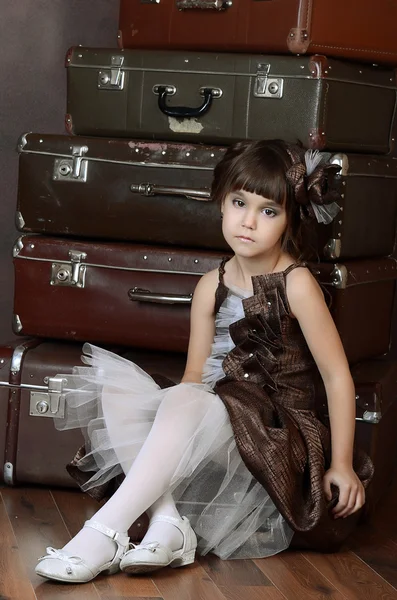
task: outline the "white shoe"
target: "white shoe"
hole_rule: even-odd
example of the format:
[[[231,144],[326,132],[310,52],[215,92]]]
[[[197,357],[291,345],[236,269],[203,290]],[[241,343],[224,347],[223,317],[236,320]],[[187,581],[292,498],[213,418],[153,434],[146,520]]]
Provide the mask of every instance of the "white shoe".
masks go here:
[[[121,570],[128,573],[133,574],[143,573],[153,571],[167,566],[176,567],[184,566],[193,563],[195,559],[195,553],[197,545],[197,538],[186,517],[179,519],[163,515],[159,515],[152,520],[150,524],[157,522],[167,522],[175,526],[181,531],[183,538],[183,544],[181,549],[174,551],[167,547],[156,542],[149,542],[138,545],[130,544],[133,547],[123,555],[120,565]]]
[[[59,581],[74,583],[83,583],[88,582],[95,578],[101,572],[112,574],[119,571],[121,559],[128,547],[129,543],[129,538],[127,533],[121,533],[109,528],[98,522],[91,520],[85,522],[84,527],[90,527],[99,531],[114,541],[117,546],[116,552],[112,560],[98,567],[90,568],[84,560],[77,556],[72,556],[62,550],[57,550],[51,547],[46,548],[47,554],[40,558],[35,570],[36,574],[49,579]]]

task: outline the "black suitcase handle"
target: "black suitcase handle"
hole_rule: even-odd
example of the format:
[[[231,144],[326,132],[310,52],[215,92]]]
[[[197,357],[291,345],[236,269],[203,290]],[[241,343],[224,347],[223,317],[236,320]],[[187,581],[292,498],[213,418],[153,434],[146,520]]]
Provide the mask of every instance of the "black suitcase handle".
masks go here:
[[[166,104],[167,95],[174,95],[169,93],[168,86],[156,86],[157,88],[156,93],[159,93],[158,102],[159,109],[167,116],[178,118],[190,118],[199,117],[205,114],[211,107],[213,99],[221,96],[222,94],[221,90],[209,88],[203,88],[202,93],[204,97],[204,100],[201,106],[195,108],[180,106],[171,107]]]

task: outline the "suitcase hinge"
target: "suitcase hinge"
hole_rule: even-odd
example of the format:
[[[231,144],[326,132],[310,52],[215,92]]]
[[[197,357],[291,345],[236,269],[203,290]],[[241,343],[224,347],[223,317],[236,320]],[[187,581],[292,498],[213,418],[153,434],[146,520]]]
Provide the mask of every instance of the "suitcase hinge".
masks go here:
[[[87,180],[88,161],[83,157],[88,151],[88,146],[72,146],[72,158],[59,158],[55,159],[54,163],[53,180],[63,180],[73,182],[86,182]]]
[[[72,251],[69,251],[70,263],[60,263],[56,262],[52,263],[52,267],[50,285],[84,288],[85,286],[85,281],[86,265],[80,263],[81,261],[86,259],[87,255],[83,252]]]
[[[254,97],[260,97],[280,99],[283,97],[283,79],[279,78],[269,77],[269,73],[271,66],[270,64],[260,63],[258,65],[254,88]]]
[[[65,411],[65,401],[64,386],[67,382],[66,378],[56,377],[45,377],[45,383],[48,383],[48,392],[35,391],[31,391],[30,396],[30,416],[57,418],[63,418]]]
[[[124,86],[124,82],[125,74],[121,69],[124,62],[124,56],[111,56],[111,69],[101,70],[98,73],[98,81],[97,85],[98,89],[109,90],[114,90],[116,91],[123,90]]]

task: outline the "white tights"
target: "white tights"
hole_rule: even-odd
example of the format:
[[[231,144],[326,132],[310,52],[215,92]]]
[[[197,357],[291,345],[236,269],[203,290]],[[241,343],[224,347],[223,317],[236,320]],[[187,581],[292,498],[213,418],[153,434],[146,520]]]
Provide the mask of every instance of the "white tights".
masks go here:
[[[105,387],[102,394],[103,412],[110,439],[117,434],[117,457],[126,475],[124,481],[104,506],[94,515],[94,519],[115,530],[125,532],[140,515],[147,511],[151,519],[160,514],[179,517],[176,507],[171,495],[168,491],[171,479],[190,441],[207,410],[208,404],[204,399],[207,393],[203,393],[203,401],[186,401],[186,384],[181,384],[169,389],[158,410],[151,429],[139,453],[133,462],[127,459],[123,443],[128,444],[128,427],[123,427],[125,412],[114,410],[114,401],[108,405],[108,391]],[[64,548],[68,553],[79,556],[90,564],[101,565],[113,557],[115,550],[114,542],[96,530],[84,527]],[[179,530],[172,525],[163,523],[154,523],[146,535],[144,541],[158,541],[176,550],[182,546],[182,536]],[[114,390],[108,390],[114,395]],[[177,409],[183,405],[183,410]]]

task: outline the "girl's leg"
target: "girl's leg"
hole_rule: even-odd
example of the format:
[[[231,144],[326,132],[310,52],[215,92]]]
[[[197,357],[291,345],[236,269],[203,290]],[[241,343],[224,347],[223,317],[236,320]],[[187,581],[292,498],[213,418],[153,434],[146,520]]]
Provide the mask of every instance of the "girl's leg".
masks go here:
[[[208,401],[212,401],[212,394],[198,390],[192,390],[190,386],[183,384],[170,389],[166,395],[158,410],[152,427],[139,453],[129,470],[124,481],[112,497],[92,518],[111,528],[124,533],[138,517],[147,510],[168,490],[171,479],[190,441],[208,408]],[[69,553],[79,556],[84,560],[93,562],[94,556],[98,565],[111,559],[114,553],[114,543],[97,531],[84,528],[63,549]],[[107,398],[105,393],[102,398],[105,421],[111,420],[110,412],[114,407],[107,406]],[[167,510],[173,510],[169,495],[163,501],[168,505]],[[153,509],[154,513],[166,506],[160,501]],[[126,461],[120,456],[122,463],[127,470]],[[120,442],[120,429],[117,429],[118,442]]]

